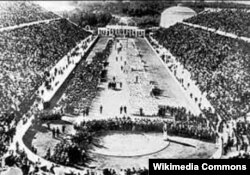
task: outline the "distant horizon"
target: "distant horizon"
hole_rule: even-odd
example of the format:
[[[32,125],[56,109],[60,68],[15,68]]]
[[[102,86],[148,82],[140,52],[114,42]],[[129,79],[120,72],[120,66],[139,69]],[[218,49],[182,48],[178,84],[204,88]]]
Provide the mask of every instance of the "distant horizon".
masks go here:
[[[76,8],[75,6],[71,5],[70,1],[32,1],[37,4],[38,4],[44,8],[49,11],[57,12],[58,11],[68,11],[72,10]]]

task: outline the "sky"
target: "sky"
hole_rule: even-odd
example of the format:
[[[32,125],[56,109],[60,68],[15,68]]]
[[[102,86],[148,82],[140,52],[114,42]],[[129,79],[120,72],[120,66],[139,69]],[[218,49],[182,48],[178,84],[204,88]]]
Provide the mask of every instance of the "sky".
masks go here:
[[[73,6],[71,1],[33,1],[36,3],[48,10],[51,11],[59,11],[72,10],[76,7]]]

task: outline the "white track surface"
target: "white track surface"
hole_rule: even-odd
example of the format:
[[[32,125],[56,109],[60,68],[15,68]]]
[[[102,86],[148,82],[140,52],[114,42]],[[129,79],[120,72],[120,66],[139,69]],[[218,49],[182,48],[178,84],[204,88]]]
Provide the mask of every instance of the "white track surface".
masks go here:
[[[121,169],[136,167],[137,168],[148,167],[148,160],[153,158],[158,159],[166,158],[167,159],[199,159],[204,158],[206,159],[211,157],[214,153],[216,151],[215,144],[200,141],[192,139],[179,137],[173,137],[173,136],[169,138],[178,142],[190,144],[195,146],[196,147],[185,146],[181,144],[170,142],[171,143],[166,142],[166,148],[164,149],[151,154],[149,154],[142,156],[130,156],[126,157],[120,156],[112,156],[93,154],[93,156],[96,161],[91,163],[91,167],[96,167],[97,169],[108,168],[113,168],[117,170],[118,171]],[[138,141],[134,140],[134,141],[123,143],[126,145],[132,146],[136,144]],[[159,133],[159,139],[163,137],[163,134]],[[124,153],[126,153],[127,149],[126,151],[124,147]],[[115,142],[112,143],[115,144]],[[144,144],[143,147],[145,147]]]
[[[125,133],[120,132],[118,133],[109,134],[100,138],[102,143],[100,144],[104,146],[104,148],[95,148],[94,154],[95,153],[111,156],[140,156],[157,152],[167,147],[168,143],[168,142],[164,141],[163,138],[163,134],[161,133]]]

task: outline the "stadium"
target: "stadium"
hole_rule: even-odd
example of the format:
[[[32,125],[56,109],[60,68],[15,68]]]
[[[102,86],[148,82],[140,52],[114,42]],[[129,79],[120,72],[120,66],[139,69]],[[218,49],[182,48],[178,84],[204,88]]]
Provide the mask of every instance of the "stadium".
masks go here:
[[[92,2],[68,1],[54,1],[52,9],[44,6],[50,2],[40,1],[0,1],[0,8],[0,102],[0,175],[67,175],[148,175],[148,159],[249,159],[250,119],[250,49],[250,5],[235,3],[195,1],[172,1],[98,1]],[[213,165],[206,164],[208,169],[214,169]]]

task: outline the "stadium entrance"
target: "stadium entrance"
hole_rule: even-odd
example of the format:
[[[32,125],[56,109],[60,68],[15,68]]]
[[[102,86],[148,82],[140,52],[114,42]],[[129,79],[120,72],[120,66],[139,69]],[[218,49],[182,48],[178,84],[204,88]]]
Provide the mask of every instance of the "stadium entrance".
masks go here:
[[[145,37],[145,30],[143,29],[139,29],[138,27],[134,26],[130,26],[114,25],[108,25],[104,28],[98,28],[98,34],[102,36],[110,36],[127,37]]]

